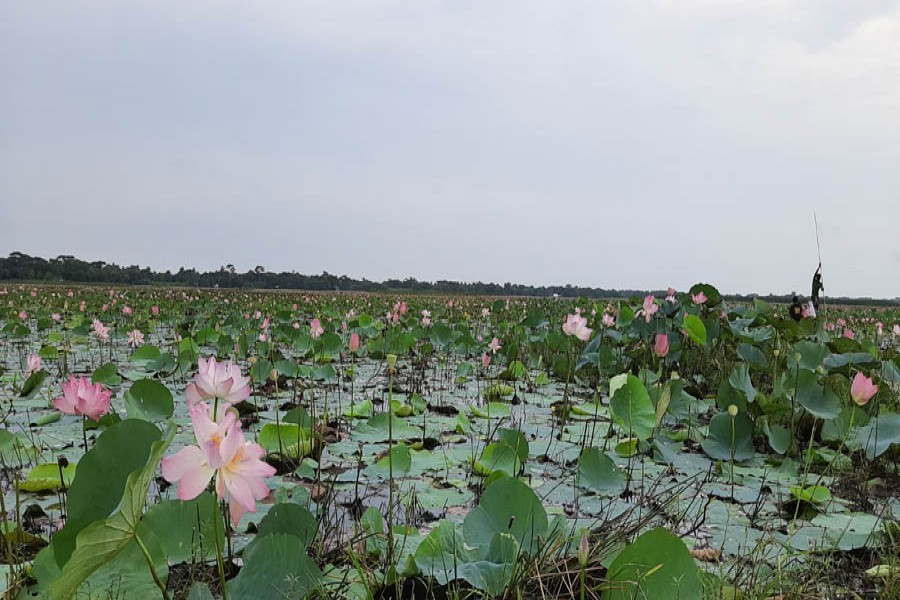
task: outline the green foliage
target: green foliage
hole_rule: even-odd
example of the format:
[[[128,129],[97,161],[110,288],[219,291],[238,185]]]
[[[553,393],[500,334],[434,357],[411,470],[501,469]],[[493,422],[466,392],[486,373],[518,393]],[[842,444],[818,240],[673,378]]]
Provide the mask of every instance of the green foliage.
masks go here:
[[[28,492],[44,492],[55,491],[65,484],[65,487],[70,487],[76,471],[76,463],[71,463],[62,469],[57,463],[50,463],[48,464],[38,464],[31,469],[25,479],[16,483],[17,487],[21,490]]]
[[[613,377],[611,388],[616,387],[610,402],[611,414],[616,423],[628,434],[639,439],[647,439],[651,437],[656,425],[656,417],[655,408],[643,382],[638,378],[630,374]]]
[[[643,534],[632,544],[624,548],[613,561],[607,573],[607,588],[602,595],[603,600],[637,600],[647,598],[677,598],[681,600],[699,600],[701,596],[701,584],[697,566],[687,548],[679,538],[663,528],[658,528]]]
[[[216,496],[206,491],[191,501],[167,500],[151,506],[143,516],[139,529],[141,537],[155,537],[169,564],[176,564],[194,559],[215,559],[215,547],[223,548],[225,525],[221,513],[218,509]],[[213,517],[219,522],[214,523]]]
[[[259,600],[284,600],[284,598],[306,598],[321,586],[322,574],[318,566],[305,552],[305,546],[297,536],[284,533],[274,533],[260,538],[244,552],[244,566],[236,577],[227,583],[229,597],[238,598],[253,598]]]
[[[751,458],[756,454],[752,443],[753,423],[745,413],[740,413],[734,417],[726,413],[716,415],[710,422],[708,437],[703,441],[702,446],[704,450],[710,457],[720,460],[727,460],[743,461]]]
[[[481,548],[483,553],[487,552],[496,534],[501,532],[510,534],[518,543],[522,551],[532,555],[538,552],[542,545],[548,529],[548,521],[546,512],[540,500],[526,483],[516,478],[506,477],[497,480],[489,485],[482,496],[477,507],[466,515],[463,525],[463,532],[466,543],[475,548]]]
[[[94,384],[99,383],[113,387],[120,385],[123,379],[117,374],[117,368],[115,363],[110,362],[99,367],[93,372],[91,380]]]
[[[146,464],[128,475],[119,509],[109,517],[90,523],[77,534],[74,550],[69,558],[61,567],[61,572],[50,588],[51,597],[55,599],[63,599],[72,597],[81,583],[104,564],[112,560],[130,544],[144,544],[138,530],[146,501],[149,485],[153,481],[160,459],[174,437],[175,428],[171,427],[167,438],[153,443]]]
[[[616,496],[625,489],[626,481],[626,476],[605,453],[596,448],[586,448],[579,457],[577,478],[579,485],[599,494],[609,496]]]
[[[61,567],[67,563],[75,547],[76,537],[82,529],[109,516],[122,500],[128,478],[133,472],[147,464],[152,445],[161,438],[160,430],[144,420],[128,419],[117,424],[102,433],[94,446],[79,462],[76,474],[67,494],[67,519],[65,527],[54,536],[52,546],[57,564]]]
[[[280,453],[286,457],[297,459],[310,454],[312,447],[312,436],[310,431],[306,428],[294,423],[287,423],[283,422],[279,424],[273,423],[266,423],[259,432],[258,442],[267,453]]]
[[[689,314],[684,317],[684,329],[691,340],[701,347],[706,347],[707,343],[707,331],[704,322],[698,317],[695,315]]]
[[[171,417],[174,411],[174,402],[171,392],[160,382],[148,379],[142,379],[135,382],[124,395],[124,403],[129,417],[142,419],[153,422],[163,421]]]
[[[474,462],[473,468],[476,474],[487,476],[499,471],[511,477],[519,475],[528,457],[529,445],[523,434],[518,431],[507,429],[499,429],[498,434],[498,440],[486,446],[480,458]]]

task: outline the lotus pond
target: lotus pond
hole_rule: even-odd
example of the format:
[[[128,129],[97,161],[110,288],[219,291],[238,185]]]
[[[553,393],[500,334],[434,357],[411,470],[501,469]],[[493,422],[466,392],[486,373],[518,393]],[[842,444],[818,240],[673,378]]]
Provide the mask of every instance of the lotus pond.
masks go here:
[[[0,290],[0,375],[2,487],[0,561],[9,598],[715,598],[896,597],[900,588],[900,538],[897,458],[900,441],[900,309],[822,307],[817,317],[792,321],[783,305],[727,303],[713,286],[699,283],[690,290],[622,301],[259,292],[162,288],[105,288],[8,285]]]

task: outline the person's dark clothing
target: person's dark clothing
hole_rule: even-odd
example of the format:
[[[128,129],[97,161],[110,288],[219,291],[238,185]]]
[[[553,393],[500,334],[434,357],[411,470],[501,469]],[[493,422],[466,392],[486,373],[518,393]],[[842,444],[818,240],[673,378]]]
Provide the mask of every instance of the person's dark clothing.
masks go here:
[[[798,322],[803,318],[803,308],[798,297],[795,294],[793,297],[792,303],[789,309],[789,314],[792,319]]]
[[[820,264],[813,277],[812,284],[812,290],[811,299],[814,307],[818,312],[819,306],[819,293],[824,290],[821,273],[820,274],[821,264]]]

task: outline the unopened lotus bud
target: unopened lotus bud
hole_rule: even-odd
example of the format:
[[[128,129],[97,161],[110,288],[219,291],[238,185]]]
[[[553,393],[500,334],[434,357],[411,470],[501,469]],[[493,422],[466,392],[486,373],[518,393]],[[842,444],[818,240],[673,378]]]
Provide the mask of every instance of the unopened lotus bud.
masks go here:
[[[732,417],[736,417],[738,414],[739,410],[737,406],[733,404],[730,404],[728,408],[728,414]]]
[[[578,560],[581,567],[585,568],[588,563],[590,550],[587,529],[583,529],[582,532],[578,550]]]

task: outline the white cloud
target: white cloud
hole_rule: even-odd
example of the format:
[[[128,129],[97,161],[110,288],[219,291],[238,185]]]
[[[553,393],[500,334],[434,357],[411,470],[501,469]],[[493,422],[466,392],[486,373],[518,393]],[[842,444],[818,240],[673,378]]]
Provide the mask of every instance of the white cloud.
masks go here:
[[[698,279],[712,280],[728,291],[805,289],[816,260],[811,212],[819,212],[829,293],[895,296],[900,267],[896,237],[900,152],[900,1],[746,0],[586,1],[252,2],[197,0],[193,2],[86,2],[70,5],[8,4],[0,21],[0,77],[10,92],[0,98],[0,199],[9,209],[0,230],[7,251],[90,253],[96,258],[165,266],[239,264],[363,275],[557,282],[628,287],[686,286]],[[48,223],[41,239],[16,226],[36,209],[65,216],[66,227]],[[74,232],[99,223],[104,232],[89,244]]]

